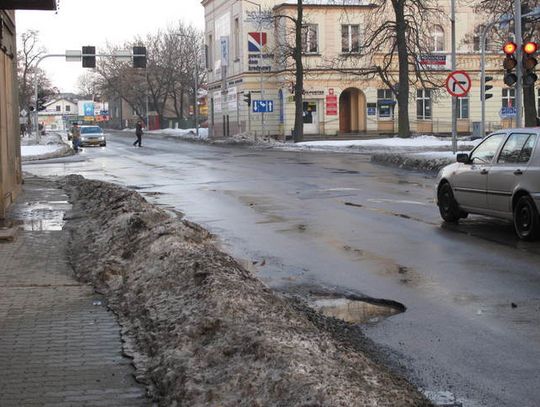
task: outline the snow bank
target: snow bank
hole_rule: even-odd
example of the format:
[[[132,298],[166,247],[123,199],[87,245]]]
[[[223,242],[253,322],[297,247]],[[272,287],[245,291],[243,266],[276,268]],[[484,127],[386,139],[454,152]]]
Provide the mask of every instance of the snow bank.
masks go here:
[[[52,158],[65,155],[71,152],[71,147],[63,142],[60,134],[56,133],[48,133],[40,137],[39,142],[37,142],[34,134],[21,138],[21,156],[23,161],[29,161]]]
[[[344,339],[351,331],[360,332],[347,324],[338,332],[331,333],[329,319],[292,301],[275,294],[231,257],[218,250],[210,234],[195,224],[170,217],[166,212],[148,203],[137,193],[108,183],[92,181],[74,175],[65,179],[64,186],[74,206],[67,223],[71,235],[69,251],[75,272],[81,279],[94,283],[108,296],[110,306],[119,316],[138,370],[139,379],[145,380],[159,405],[178,405],[261,406],[265,405],[390,406],[426,406],[431,405],[414,387],[373,362],[357,347]]]

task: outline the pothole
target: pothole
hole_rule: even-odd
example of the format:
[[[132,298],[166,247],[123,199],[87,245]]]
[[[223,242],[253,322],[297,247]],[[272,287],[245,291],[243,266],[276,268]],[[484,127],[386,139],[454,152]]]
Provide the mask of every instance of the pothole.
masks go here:
[[[313,308],[317,310],[326,316],[340,319],[346,322],[355,324],[364,323],[376,323],[391,316],[404,312],[406,308],[404,305],[394,301],[381,299],[359,298],[348,298],[343,297],[339,298],[320,298],[311,300],[309,304]]]

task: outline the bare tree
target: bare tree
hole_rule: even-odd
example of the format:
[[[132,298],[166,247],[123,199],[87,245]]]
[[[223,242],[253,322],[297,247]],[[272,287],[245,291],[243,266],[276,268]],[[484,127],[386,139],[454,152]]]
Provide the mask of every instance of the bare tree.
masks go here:
[[[37,62],[46,52],[45,48],[39,44],[39,32],[34,30],[29,30],[21,34],[21,45],[19,48],[17,56],[18,81],[19,85],[19,98],[20,108],[28,109],[33,105],[32,100],[34,96],[34,86],[36,75],[38,75],[38,85],[40,89],[47,88],[51,88],[50,84],[47,80],[43,71],[36,67]]]
[[[90,97],[101,93],[100,85],[99,81],[99,77],[96,72],[88,71],[79,76],[77,82],[77,90],[80,95],[90,98]]]

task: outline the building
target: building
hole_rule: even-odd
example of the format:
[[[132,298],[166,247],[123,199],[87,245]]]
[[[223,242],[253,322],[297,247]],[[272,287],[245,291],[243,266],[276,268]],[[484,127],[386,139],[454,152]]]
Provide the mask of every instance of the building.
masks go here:
[[[0,219],[4,219],[8,208],[15,200],[21,189],[22,181],[20,142],[19,111],[16,58],[17,54],[16,45],[16,38],[15,9],[36,9],[52,10],[56,9],[56,0],[1,0],[0,5]]]
[[[283,39],[290,28],[287,18],[278,16],[295,16],[297,2],[284,0],[202,0],[205,11],[205,34],[208,81],[209,129],[212,137],[224,137],[247,131],[284,138],[290,136],[294,125],[294,71],[282,61]],[[305,134],[316,134],[330,137],[345,134],[397,133],[397,110],[395,98],[390,88],[375,75],[357,76],[352,71],[362,65],[362,55],[357,51],[361,48],[363,29],[368,17],[377,11],[370,2],[362,0],[348,0],[345,7],[341,1],[319,0],[304,3],[303,61],[305,66],[303,112]],[[441,85],[437,88],[411,88],[409,108],[411,131],[418,133],[451,133],[451,98],[444,88],[444,81],[450,70],[451,48],[450,19],[433,24],[429,31],[430,51],[417,62],[433,73]],[[480,34],[484,21],[469,8],[461,5],[456,18],[457,68],[467,71],[472,81],[472,86],[467,96],[457,100],[458,132],[469,133],[481,116],[479,71],[480,67]],[[493,98],[486,100],[486,131],[511,126],[514,103],[514,90],[503,85],[502,53],[491,46],[486,55],[486,74],[493,77]],[[262,107],[257,100],[270,101],[271,112],[261,113],[253,111]],[[252,102],[251,110],[245,101],[250,95]],[[344,55],[353,55],[357,58],[343,59]],[[338,66],[327,61],[343,61]]]
[[[38,119],[39,123],[43,124],[46,130],[64,130],[68,128],[70,123],[78,119],[78,110],[77,99],[69,97],[59,97],[44,104],[45,110],[38,112]]]

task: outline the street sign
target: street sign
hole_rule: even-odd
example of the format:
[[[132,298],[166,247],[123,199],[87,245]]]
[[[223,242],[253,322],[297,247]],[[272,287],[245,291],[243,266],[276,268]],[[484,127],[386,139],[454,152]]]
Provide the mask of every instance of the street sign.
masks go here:
[[[268,113],[273,112],[273,101],[271,100],[254,100],[252,104],[254,113]]]
[[[25,109],[22,109],[20,112],[20,116],[22,117],[26,117],[28,113]]]
[[[464,71],[454,71],[449,74],[447,78],[445,83],[447,91],[453,96],[458,97],[462,97],[466,96],[470,89],[472,84],[470,76]]]
[[[66,50],[65,53],[65,57],[67,62],[80,62],[82,59],[82,51],[80,50]]]
[[[516,116],[517,112],[517,110],[515,106],[508,106],[506,107],[502,107],[499,112],[499,116],[503,119],[508,118],[513,118]]]

